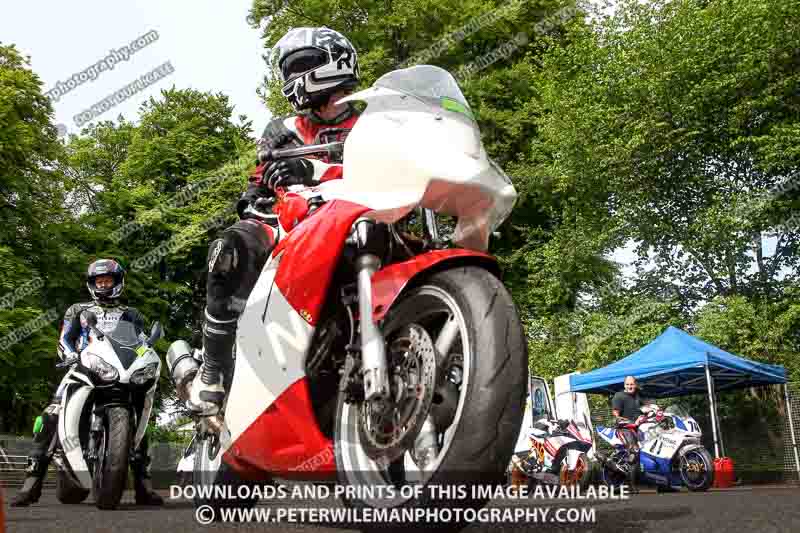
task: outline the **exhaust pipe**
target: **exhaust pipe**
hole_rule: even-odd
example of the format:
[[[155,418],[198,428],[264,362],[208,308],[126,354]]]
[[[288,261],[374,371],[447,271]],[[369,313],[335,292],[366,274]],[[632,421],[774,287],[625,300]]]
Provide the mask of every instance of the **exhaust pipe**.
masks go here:
[[[193,355],[193,351],[191,347],[186,341],[179,340],[172,343],[167,353],[166,359],[171,378],[175,386],[179,397],[182,401],[186,401],[189,397],[191,384],[200,366],[200,362]]]

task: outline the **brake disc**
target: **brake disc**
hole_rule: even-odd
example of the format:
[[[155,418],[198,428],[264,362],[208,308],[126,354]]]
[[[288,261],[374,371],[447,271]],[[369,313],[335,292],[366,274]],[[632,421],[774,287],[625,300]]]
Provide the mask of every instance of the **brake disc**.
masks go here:
[[[431,408],[436,380],[436,368],[437,364],[434,344],[426,330],[420,326],[412,323],[402,328],[391,342],[387,355],[389,366],[390,398],[361,403],[358,413],[358,431],[364,451],[372,459],[385,466],[401,457],[414,443]]]

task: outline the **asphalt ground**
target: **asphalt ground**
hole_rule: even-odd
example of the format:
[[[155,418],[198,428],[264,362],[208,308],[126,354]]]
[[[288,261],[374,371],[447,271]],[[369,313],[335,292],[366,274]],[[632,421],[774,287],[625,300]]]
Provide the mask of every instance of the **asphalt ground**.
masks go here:
[[[744,487],[697,493],[682,492],[663,494],[645,490],[624,500],[515,499],[497,498],[488,503],[484,523],[474,522],[461,529],[466,532],[514,533],[532,531],[635,532],[800,532],[800,487],[788,485],[781,487]],[[246,522],[202,524],[198,522],[194,505],[184,498],[170,499],[169,491],[161,491],[166,501],[163,507],[135,506],[131,491],[125,494],[119,509],[112,511],[101,511],[94,506],[90,496],[84,504],[64,506],[56,500],[54,491],[46,490],[37,504],[26,508],[8,508],[8,502],[14,491],[5,490],[6,531],[11,533],[80,532],[105,532],[112,533],[139,532],[177,533],[201,531],[270,531],[339,533],[377,531],[422,531],[425,523],[367,524],[358,522],[359,517],[334,520],[324,516],[301,515],[299,509],[345,509],[334,497],[325,501],[307,500],[261,500],[256,508],[261,513],[260,522],[255,516]],[[273,519],[282,508],[284,514],[277,523],[263,523],[267,511]],[[455,531],[459,529],[449,524],[440,524],[440,531]],[[288,514],[290,507],[295,510],[293,516]]]

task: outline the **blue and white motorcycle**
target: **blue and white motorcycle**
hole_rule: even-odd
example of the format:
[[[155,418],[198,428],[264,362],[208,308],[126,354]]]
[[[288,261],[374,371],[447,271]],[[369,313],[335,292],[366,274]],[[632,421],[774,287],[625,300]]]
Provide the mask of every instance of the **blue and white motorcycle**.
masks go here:
[[[596,431],[603,440],[612,446],[614,452],[609,456],[598,453],[597,457],[601,464],[601,478],[608,486],[621,485],[629,479],[630,470],[635,461],[630,461],[621,430],[630,430],[636,432],[638,443],[638,464],[637,481],[655,485],[662,490],[678,489],[684,485],[691,491],[705,491],[712,485],[714,477],[714,465],[711,455],[701,443],[701,429],[695,420],[681,407],[672,406],[662,412],[654,405],[634,423],[609,427],[597,426]]]

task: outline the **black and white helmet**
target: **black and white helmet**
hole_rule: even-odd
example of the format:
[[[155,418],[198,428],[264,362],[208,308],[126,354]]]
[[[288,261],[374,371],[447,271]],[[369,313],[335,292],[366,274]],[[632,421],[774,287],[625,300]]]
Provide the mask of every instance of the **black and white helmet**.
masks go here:
[[[356,51],[348,39],[338,32],[326,27],[302,27],[289,30],[274,46],[269,59],[273,72],[283,83],[282,92],[296,111],[325,104],[329,96],[337,91],[355,87],[359,79],[359,70]]]
[[[118,298],[122,294],[125,283],[125,270],[118,262],[112,259],[99,259],[89,265],[87,273],[87,287],[93,299],[96,301],[107,303]],[[96,284],[96,277],[110,274],[113,278],[113,287],[103,290],[98,288]]]

